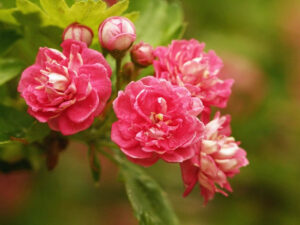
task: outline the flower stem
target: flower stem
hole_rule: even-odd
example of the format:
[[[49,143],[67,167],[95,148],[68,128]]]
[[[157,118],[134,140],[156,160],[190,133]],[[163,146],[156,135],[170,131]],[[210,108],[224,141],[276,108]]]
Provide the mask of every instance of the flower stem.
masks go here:
[[[122,79],[121,72],[121,67],[122,57],[118,57],[117,59],[116,57],[116,93],[118,93],[118,92],[121,88]]]

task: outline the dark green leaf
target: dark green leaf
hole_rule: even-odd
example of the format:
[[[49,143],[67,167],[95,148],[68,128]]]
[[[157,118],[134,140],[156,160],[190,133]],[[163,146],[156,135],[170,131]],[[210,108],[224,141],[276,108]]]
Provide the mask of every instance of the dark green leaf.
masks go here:
[[[2,105],[0,105],[0,144],[7,143],[13,140],[24,142],[27,140],[23,140],[29,127],[31,126],[34,121],[34,119],[25,112],[22,112],[17,110],[13,108]]]
[[[117,158],[120,164],[121,174],[124,180],[128,197],[134,210],[136,216],[139,221],[140,225],[178,225],[179,223],[177,218],[171,207],[170,203],[167,199],[165,194],[157,183],[151,178],[140,168],[132,164],[125,159]]]
[[[14,44],[17,40],[21,38],[21,35],[16,32],[15,30],[11,29],[5,29],[0,26],[0,35],[1,39],[0,46],[0,55],[4,55],[2,54],[5,53],[6,50],[10,48],[12,44]]]
[[[11,56],[17,57],[21,59],[28,64],[33,64],[39,47],[44,47],[46,46],[52,48],[59,48],[59,44],[61,43],[61,35],[63,30],[61,28],[54,26],[42,26],[42,20],[40,12],[24,13],[17,11],[12,14],[21,26],[23,32],[24,38],[18,41],[11,50],[9,54]]]
[[[47,124],[45,123],[41,123],[37,121],[34,121],[34,122],[28,130],[26,134],[26,139],[29,143],[37,141],[40,141],[44,139],[50,132],[50,130]]]
[[[17,76],[20,73],[24,66],[20,61],[13,59],[0,59],[0,85],[1,85]]]

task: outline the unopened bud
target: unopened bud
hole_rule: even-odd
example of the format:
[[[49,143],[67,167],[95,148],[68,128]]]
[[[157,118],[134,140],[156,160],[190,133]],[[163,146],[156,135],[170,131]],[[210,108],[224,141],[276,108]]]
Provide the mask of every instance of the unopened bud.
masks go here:
[[[93,35],[93,31],[88,27],[77,23],[73,23],[66,28],[63,33],[63,40],[72,39],[78,41],[85,42],[87,45],[88,46],[92,43]]]
[[[130,48],[130,47],[135,40],[136,38],[136,33],[134,25],[130,20],[124,17],[119,17],[115,16],[117,17],[110,17],[103,21],[99,28],[99,30],[98,34],[100,43],[103,48],[106,49],[111,52],[114,51],[121,51],[119,52],[125,51]]]
[[[141,43],[134,45],[130,52],[131,54],[131,60],[136,64],[143,67],[146,67],[152,64],[154,59],[153,50],[152,46],[149,44],[143,42],[139,42]]]

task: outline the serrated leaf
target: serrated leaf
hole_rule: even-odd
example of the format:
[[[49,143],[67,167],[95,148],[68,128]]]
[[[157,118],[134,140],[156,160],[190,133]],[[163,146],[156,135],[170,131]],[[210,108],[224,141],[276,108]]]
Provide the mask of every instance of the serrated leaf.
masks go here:
[[[72,19],[69,24],[74,22],[78,22],[90,27],[93,31],[94,32],[94,36],[93,43],[97,43],[98,41],[98,36],[96,35],[98,32],[99,25],[100,25],[102,21],[111,16],[119,16],[123,14],[123,12],[125,12],[128,7],[129,2],[128,0],[124,0],[120,1],[112,6],[112,7],[107,8],[107,7],[106,3],[102,1],[98,1],[96,2],[92,0],[89,0],[85,2],[77,2],[72,5],[70,14],[72,15]]]
[[[38,13],[38,15],[40,19],[40,24],[44,26],[51,25],[51,18],[44,13],[40,7],[33,3],[28,0],[17,0],[16,3],[17,9],[24,14]],[[32,22],[34,22],[33,20]]]
[[[14,8],[10,9],[0,9],[0,21],[4,23],[10,24],[17,25],[17,21],[15,19],[12,15],[13,11],[14,12],[18,10]]]
[[[92,176],[96,184],[99,182],[101,173],[101,167],[99,159],[96,151],[94,147],[95,146],[90,146],[90,148],[88,150],[88,156],[90,168]]]
[[[19,111],[11,107],[0,105],[0,144],[8,143],[9,142],[13,140],[20,140],[22,143],[22,138],[24,138],[28,129],[32,124],[35,120],[25,112]]]
[[[171,207],[170,203],[167,199],[165,194],[157,183],[151,178],[140,168],[124,159],[118,158],[118,162],[120,163],[120,169],[122,177],[124,180],[127,194],[135,213],[140,225],[178,225],[179,223],[177,218]]]
[[[77,2],[71,6],[70,12],[73,18],[73,21],[88,25],[89,24],[99,24],[101,21],[101,15],[106,9],[106,3],[102,1],[98,1],[96,2],[92,0],[89,0],[85,2]]]
[[[64,27],[70,23],[70,11],[68,6],[64,0],[40,0],[40,3],[42,7],[46,13],[54,22],[54,24],[56,24],[58,26]]]
[[[22,70],[24,67],[24,65],[19,60],[11,59],[0,59],[0,85],[1,85],[19,75]]]
[[[106,10],[104,18],[108,17],[118,15],[123,13],[124,12],[125,12],[129,5],[129,0],[122,0],[118,2],[117,3],[110,7]]]
[[[177,2],[169,3],[164,0],[140,0],[138,1],[131,1],[129,8],[130,11],[134,11],[136,10],[140,12],[140,16],[135,23],[137,32],[137,41],[143,40],[143,41],[151,44],[154,46],[170,44],[171,40],[180,38],[185,28],[185,25],[183,21],[183,13],[181,8]]]
[[[56,26],[42,26],[42,20],[40,12],[29,13],[27,14],[20,11],[13,12],[13,14],[16,19],[21,26],[23,30],[24,37],[16,43],[9,53],[9,56],[13,57],[17,57],[28,64],[32,64],[34,61],[39,48],[46,46],[50,48],[59,48],[59,44],[61,43],[61,35],[63,30]]]

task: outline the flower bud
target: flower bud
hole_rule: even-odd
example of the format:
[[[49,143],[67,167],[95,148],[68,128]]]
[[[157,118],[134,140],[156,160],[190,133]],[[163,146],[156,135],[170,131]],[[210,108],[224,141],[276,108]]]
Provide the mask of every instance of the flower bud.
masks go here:
[[[152,64],[154,59],[153,50],[152,46],[149,44],[143,42],[139,42],[141,43],[134,45],[130,53],[131,53],[131,60],[136,64],[143,67],[146,67]]]
[[[88,46],[92,43],[93,35],[93,31],[88,27],[77,23],[73,23],[66,28],[63,33],[63,41],[69,39],[77,40],[78,41],[85,42],[87,45]]]
[[[119,17],[115,16],[117,17],[110,17],[103,21],[99,28],[99,30],[98,34],[100,43],[103,48],[108,50],[109,51],[121,51],[119,52],[125,51],[130,48],[130,47],[135,40],[136,38],[136,33],[134,25],[130,20],[124,17]]]

